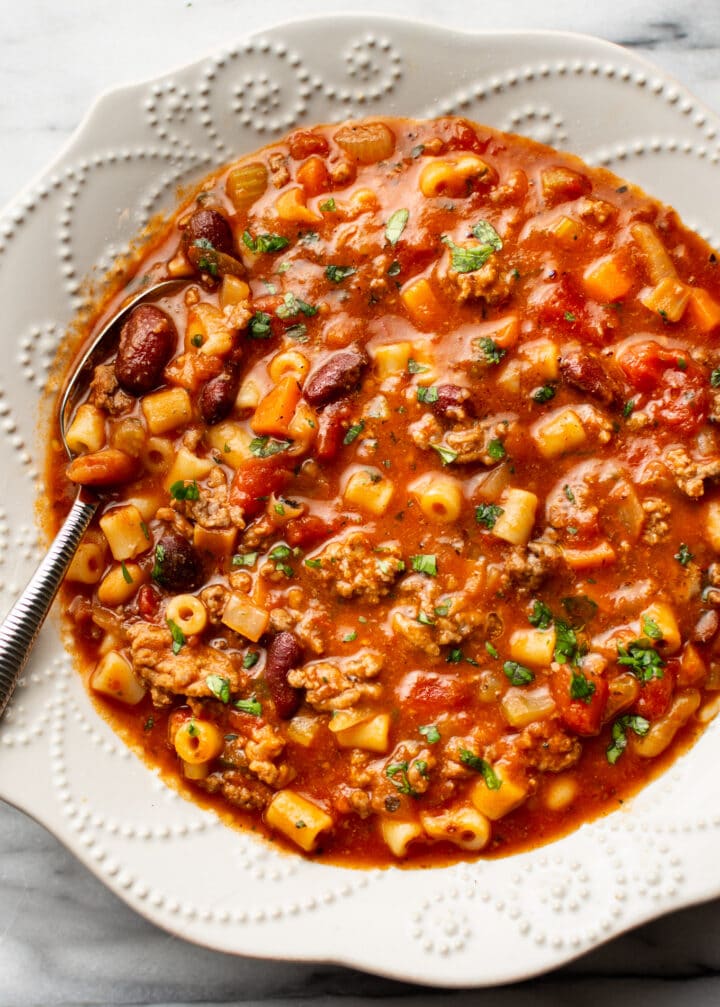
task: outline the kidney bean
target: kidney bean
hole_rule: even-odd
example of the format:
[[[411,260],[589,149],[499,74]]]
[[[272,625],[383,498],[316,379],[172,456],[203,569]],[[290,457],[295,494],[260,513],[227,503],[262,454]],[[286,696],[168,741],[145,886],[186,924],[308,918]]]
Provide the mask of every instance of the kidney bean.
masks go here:
[[[129,482],[137,476],[139,469],[139,463],[137,459],[118,449],[112,448],[106,448],[99,451],[77,457],[68,466],[67,475],[70,480],[81,485],[97,487],[107,487]]]
[[[475,414],[470,397],[469,389],[453,384],[444,384],[437,386],[438,397],[432,405],[434,413],[444,419],[454,421],[467,419]]]
[[[177,340],[177,333],[174,323],[163,311],[151,304],[141,304],[132,311],[121,329],[118,351],[115,362],[115,374],[121,387],[131,394],[137,396],[147,393],[161,383],[164,368],[173,354]]]
[[[234,257],[235,253],[233,234],[230,225],[224,216],[216,210],[210,209],[199,209],[194,212],[189,219],[184,231],[184,239],[188,246],[193,246],[195,242],[208,243],[215,251]]]
[[[288,672],[302,662],[302,652],[297,638],[290,632],[284,631],[275,636],[268,649],[265,671],[265,680],[279,716],[283,719],[289,719],[297,710],[301,701],[301,691],[289,685],[287,678]]]
[[[693,632],[693,639],[698,642],[703,643],[709,642],[716,634],[720,625],[720,618],[715,610],[707,610],[702,612],[695,625]]]
[[[162,537],[156,545],[155,556],[154,579],[163,587],[172,592],[187,592],[197,586],[202,574],[201,562],[195,549],[188,541],[176,532],[169,530]]]
[[[216,424],[228,416],[232,409],[237,395],[239,384],[239,374],[235,368],[227,368],[222,372],[209,380],[203,387],[200,392],[198,403],[201,416],[204,422],[209,425]]]
[[[307,401],[314,407],[321,407],[355,390],[360,383],[363,372],[369,362],[366,353],[356,348],[349,348],[334,354],[313,372],[305,387],[304,394]]]
[[[614,375],[610,369],[610,363],[606,364],[593,352],[578,348],[564,353],[559,363],[559,369],[565,381],[572,386],[592,396],[605,405],[619,405],[625,398],[624,389],[618,376]]]
[[[155,621],[159,609],[161,597],[157,591],[151,585],[145,584],[139,589],[137,597],[137,609],[144,619],[148,621]]]

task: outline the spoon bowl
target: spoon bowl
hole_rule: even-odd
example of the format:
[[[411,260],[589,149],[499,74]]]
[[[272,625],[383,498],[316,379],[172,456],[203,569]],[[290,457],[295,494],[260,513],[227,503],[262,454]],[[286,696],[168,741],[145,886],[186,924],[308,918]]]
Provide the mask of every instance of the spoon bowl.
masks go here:
[[[46,555],[0,626],[0,717],[1,719],[29,657],[37,637],[85,532],[96,512],[100,502],[94,494],[81,486],[72,507]],[[66,382],[59,403],[59,425],[62,441],[69,458],[74,458],[67,440],[68,421],[75,405],[86,388],[96,362],[106,357],[119,325],[139,303],[175,292],[187,280],[176,279],[160,281],[138,292],[105,322],[91,341]]]

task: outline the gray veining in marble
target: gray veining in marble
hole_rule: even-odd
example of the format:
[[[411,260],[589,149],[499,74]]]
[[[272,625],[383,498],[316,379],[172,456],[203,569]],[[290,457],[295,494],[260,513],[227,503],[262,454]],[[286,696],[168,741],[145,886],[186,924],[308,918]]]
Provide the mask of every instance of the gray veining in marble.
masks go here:
[[[0,806],[0,1007],[46,1007],[79,1004],[339,1004],[449,1004],[453,1007],[553,1007],[557,1005],[631,1003],[636,1007],[706,1007],[720,1002],[720,900],[658,920],[618,939],[548,977],[507,989],[461,993],[423,990],[331,966],[269,963],[231,957],[188,945],[155,928],[128,909],[38,825],[8,807]],[[272,7],[240,0],[65,0],[0,0],[0,206],[14,195],[60,148],[100,90],[159,74],[273,21],[340,11],[347,6],[328,0],[277,0]],[[604,3],[585,3],[581,0],[497,0],[493,3],[470,0],[365,0],[348,8],[413,16],[459,28],[575,30],[600,35],[646,54],[720,113],[720,0],[608,0]],[[398,934],[398,954],[402,954],[403,935]]]

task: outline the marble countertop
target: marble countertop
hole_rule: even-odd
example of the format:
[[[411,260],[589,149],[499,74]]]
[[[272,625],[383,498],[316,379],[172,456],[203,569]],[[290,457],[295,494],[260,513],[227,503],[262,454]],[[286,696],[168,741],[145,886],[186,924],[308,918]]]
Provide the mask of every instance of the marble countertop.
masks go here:
[[[10,807],[0,805],[0,1007],[45,1007],[75,1004],[307,1004],[405,1003],[490,1004],[494,1007],[537,1007],[582,1001],[590,1006],[630,998],[637,1005],[700,1007],[720,1002],[720,900],[680,912],[637,929],[545,978],[500,990],[449,994],[407,986],[333,966],[268,963],[232,957],[185,944],[145,922],[112,895],[42,828]],[[63,4],[42,0],[16,5],[0,0],[0,145],[6,153],[0,161],[0,202],[1,206],[59,150],[100,90],[157,75],[273,21],[343,10],[334,0],[276,0],[272,15],[241,0],[126,0],[121,4],[76,0]],[[572,30],[596,34],[637,49],[681,80],[710,106],[720,113],[720,1],[704,0],[612,0],[597,5],[568,0],[513,0],[513,4],[472,4],[465,0],[362,0],[367,12],[409,15],[459,28]]]

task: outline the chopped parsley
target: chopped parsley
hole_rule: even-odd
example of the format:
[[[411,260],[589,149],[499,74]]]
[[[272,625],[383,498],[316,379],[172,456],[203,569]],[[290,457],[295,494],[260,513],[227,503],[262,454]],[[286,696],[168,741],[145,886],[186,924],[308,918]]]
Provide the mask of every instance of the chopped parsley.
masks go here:
[[[165,549],[162,544],[158,544],[155,550],[154,561],[154,565],[151,572],[151,579],[160,580],[163,574],[163,566],[165,558]]]
[[[571,323],[576,321],[576,317],[573,313],[569,311],[565,311],[564,316],[564,320]]]
[[[250,319],[248,327],[251,338],[260,339],[270,338],[271,334],[271,317],[267,312],[259,311],[254,314]]]
[[[586,595],[578,595],[562,598],[562,604],[572,621],[573,625],[576,630],[581,630],[595,615],[598,607],[597,603]]]
[[[712,370],[710,377],[710,383],[713,388],[720,388],[720,367]]]
[[[480,220],[472,229],[473,236],[479,241],[491,247],[494,251],[498,251],[502,249],[503,245],[501,238],[493,226],[488,222],[484,220]]]
[[[640,639],[629,644],[627,648],[621,645],[618,646],[618,664],[628,667],[631,673],[642,682],[647,682],[655,678],[659,679],[663,678],[664,661],[648,640]]]
[[[409,219],[409,209],[402,208],[397,210],[390,216],[385,229],[385,236],[386,240],[391,246],[395,246],[402,234],[406,226]]]
[[[336,203],[334,197],[330,197],[330,198],[319,204],[319,209],[323,212],[334,212],[336,209]]]
[[[488,443],[487,450],[488,455],[494,460],[497,461],[501,460],[506,457],[506,452],[503,443],[500,439],[495,438]]]
[[[460,273],[472,272],[482,267],[494,253],[502,248],[502,241],[496,230],[487,221],[481,221],[472,228],[473,235],[481,244],[471,247],[458,246],[447,236],[443,236],[441,240],[451,251],[451,268]]]
[[[215,277],[218,275],[217,251],[208,239],[200,238],[193,241],[193,246],[205,252],[207,254],[201,255],[197,258],[197,265],[199,269],[204,271]]]
[[[627,400],[623,407],[623,417],[628,419],[634,410],[635,406],[635,400]]]
[[[581,701],[587,704],[591,702],[593,696],[596,690],[596,684],[589,679],[578,669],[573,669],[572,674],[569,692],[572,699]]]
[[[184,480],[179,480],[170,485],[170,496],[174,499],[182,501],[188,500],[193,501],[199,499],[199,489],[196,479],[187,484]]]
[[[300,322],[292,325],[285,329],[285,335],[299,342],[308,342],[307,331],[307,327],[304,323]]]
[[[460,753],[460,762],[477,773],[481,774],[488,789],[492,790],[496,790],[500,789],[502,782],[493,769],[490,763],[465,748],[461,748]]]
[[[438,571],[436,555],[432,554],[420,554],[411,556],[411,567],[413,571],[423,573],[429,576],[433,577],[437,576]]]
[[[425,625],[430,627],[435,626],[436,622],[427,615],[424,612],[420,611],[417,617],[417,620],[420,624]]]
[[[128,570],[126,565],[124,561],[121,561],[121,570],[124,581],[128,584],[132,584],[134,582],[132,576]]]
[[[546,604],[536,598],[533,602],[532,612],[528,615],[528,620],[531,625],[543,630],[548,629],[553,621],[552,612]]]
[[[553,399],[556,393],[556,389],[553,385],[547,384],[534,390],[531,396],[534,401],[539,404],[543,404]]]
[[[234,555],[232,559],[232,566],[241,567],[252,567],[257,560],[259,553],[256,551],[254,552],[243,553]]]
[[[663,640],[662,632],[656,622],[644,614],[642,620],[642,631],[645,636],[652,640]]]
[[[216,674],[211,674],[206,677],[206,685],[217,699],[226,704],[230,702],[230,684],[228,679]]]
[[[562,620],[555,619],[556,639],[554,654],[555,660],[559,663],[572,663],[576,657],[578,652],[578,643],[575,630],[567,623]]]
[[[388,765],[385,771],[386,776],[393,784],[400,793],[412,796],[417,796],[417,792],[413,788],[410,783],[408,777],[409,764],[406,760]]]
[[[243,658],[243,669],[248,670],[256,665],[260,657],[259,652],[255,651],[248,651]]]
[[[351,631],[343,636],[343,642],[348,643],[355,641],[357,638],[357,631]]]
[[[249,230],[245,230],[242,236],[243,242],[250,251],[254,253],[274,253],[282,250],[288,246],[289,240],[281,235],[270,233],[261,234],[254,238],[251,234]]]
[[[507,351],[499,346],[491,337],[483,337],[477,340],[477,345],[482,352],[485,362],[491,365],[498,365],[506,355]]]
[[[293,556],[293,551],[287,544],[279,544],[273,548],[269,554],[269,558],[275,563],[275,569],[285,574],[286,577],[290,578],[294,576],[293,568],[284,561]]]
[[[429,744],[434,744],[440,741],[441,736],[436,725],[424,725],[418,727],[418,732],[423,736]]]
[[[643,736],[648,733],[650,726],[649,721],[642,716],[631,714],[620,716],[612,725],[612,741],[606,750],[607,761],[612,765],[616,763],[627,747],[627,729],[631,729],[637,736]]]
[[[563,492],[566,498],[570,503],[575,504],[576,500],[574,493],[570,486],[567,483],[563,488]]]
[[[534,675],[531,670],[517,662],[508,660],[503,663],[503,671],[506,676],[513,686],[524,686],[530,684],[534,679]]]
[[[492,658],[497,659],[499,658],[499,653],[492,643],[489,641],[485,641],[485,648],[487,652]]]
[[[364,419],[351,425],[348,429],[343,440],[343,445],[349,445],[354,442],[364,429],[365,425]]]
[[[493,529],[498,518],[504,513],[504,509],[498,505],[494,504],[481,504],[476,506],[475,511],[475,518],[476,522],[489,529]]]
[[[432,404],[438,401],[439,395],[438,390],[436,386],[421,386],[417,388],[416,397],[418,402],[425,404]]]
[[[682,566],[686,566],[693,560],[694,556],[690,551],[686,543],[681,543],[674,557]]]
[[[296,297],[295,293],[289,292],[284,295],[282,306],[277,308],[276,313],[278,318],[285,319],[294,317],[301,313],[307,317],[311,317],[317,314],[318,308]]]
[[[280,440],[264,435],[253,438],[249,444],[249,448],[252,454],[259,458],[267,458],[275,455],[285,450],[291,446],[292,442],[289,440]]]
[[[439,444],[432,444],[431,446],[438,454],[444,466],[453,463],[457,458],[458,452],[443,445]]]
[[[322,560],[318,558],[312,559],[305,559],[305,566],[312,569],[318,569],[322,568]]]
[[[416,374],[426,372],[430,369],[429,365],[421,363],[412,358],[409,358],[407,368],[409,374]]]
[[[328,265],[325,270],[325,275],[327,279],[336,284],[343,282],[344,280],[357,272],[357,268],[352,266],[332,265]]]
[[[446,658],[446,663],[460,663],[463,659],[463,651],[459,648],[452,648],[449,652]]]
[[[262,706],[255,695],[249,699],[241,700],[237,700],[234,705],[238,710],[254,716],[262,716]]]
[[[172,619],[168,619],[167,624],[171,634],[173,642],[172,647],[172,651],[174,655],[178,654],[185,643],[185,637],[183,632],[181,629]]]

